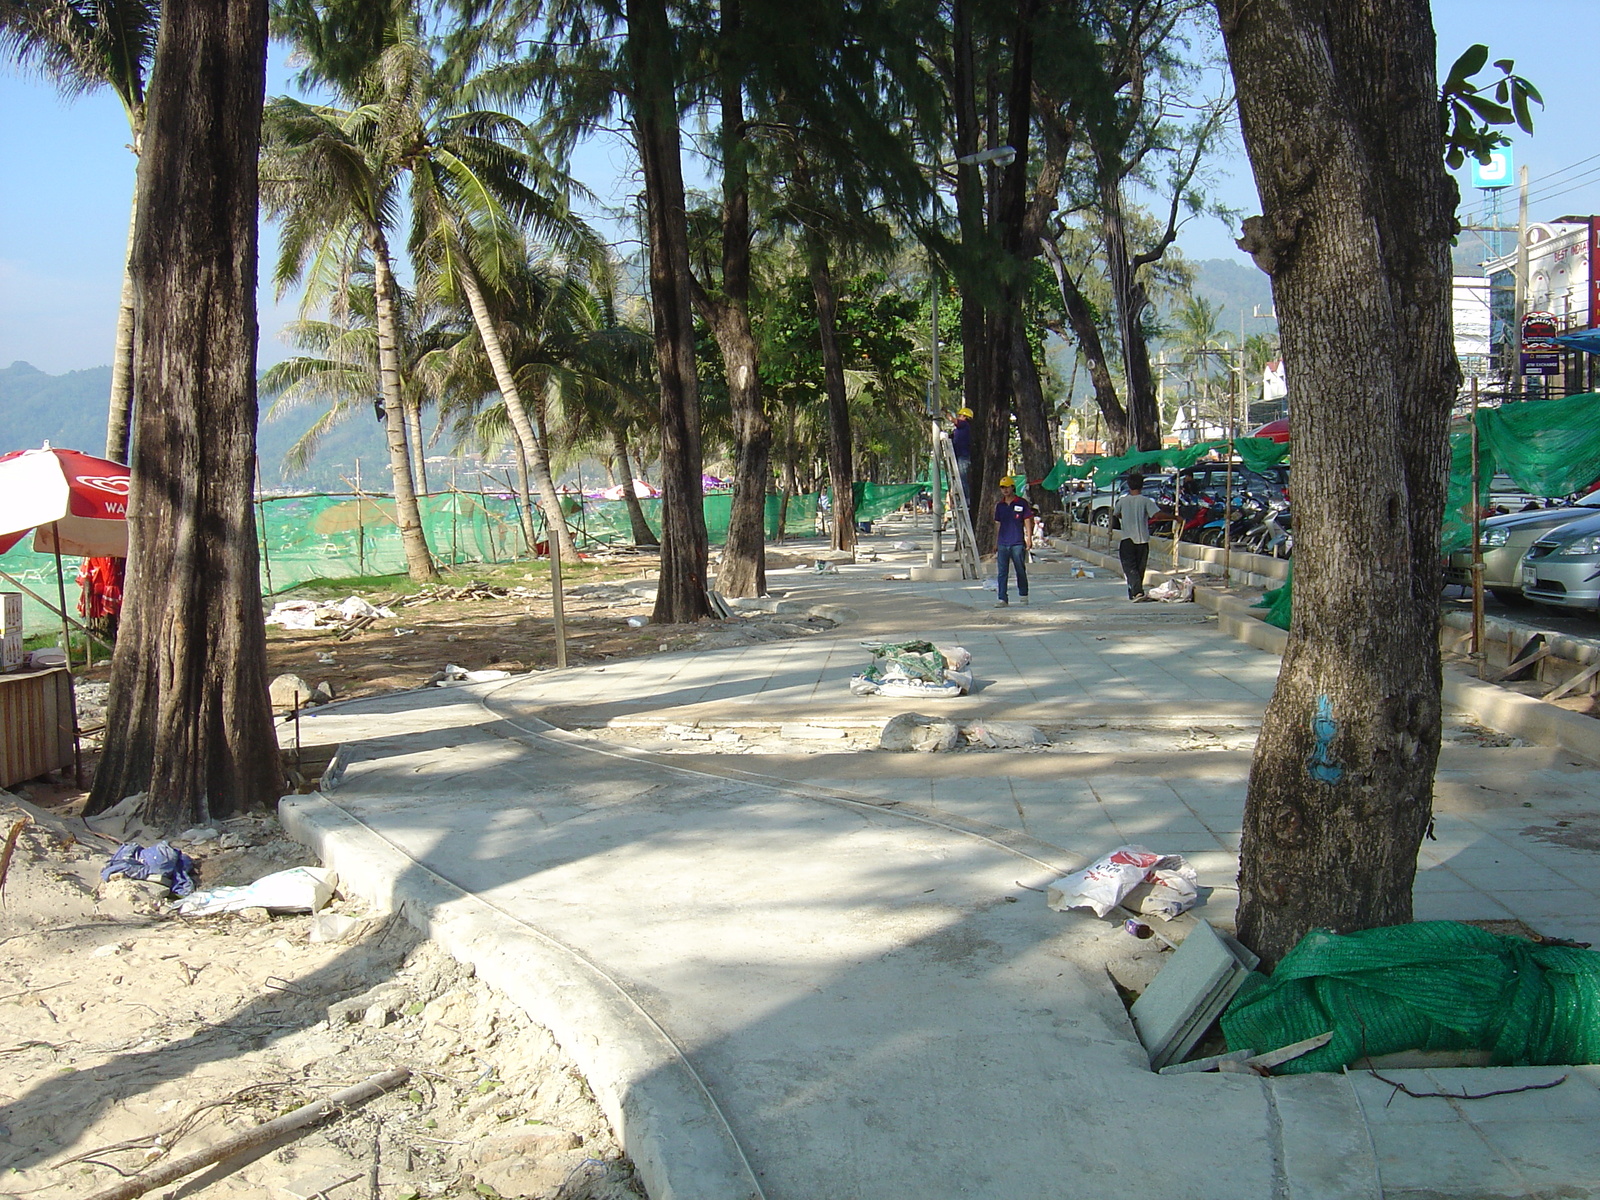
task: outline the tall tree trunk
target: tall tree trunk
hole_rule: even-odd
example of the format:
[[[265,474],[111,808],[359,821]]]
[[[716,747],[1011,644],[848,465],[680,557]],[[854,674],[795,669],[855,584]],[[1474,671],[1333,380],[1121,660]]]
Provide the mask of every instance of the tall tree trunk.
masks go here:
[[[145,791],[144,818],[157,828],[176,829],[272,804],[285,786],[268,703],[265,640],[252,495],[257,410],[255,384],[258,186],[257,170],[267,37],[266,0],[166,0],[156,51],[134,257],[141,373],[128,517],[130,545],[127,598],[112,668],[105,750],[86,811],[99,812],[130,794]]]
[[[1159,450],[1161,442],[1159,416],[1143,321],[1149,298],[1139,281],[1129,248],[1120,180],[1102,181],[1100,188],[1103,240],[1127,388],[1127,410],[1132,438],[1138,450]]]
[[[425,583],[436,576],[418,506],[405,432],[405,409],[399,364],[398,303],[387,241],[381,229],[372,228],[367,235],[374,263],[375,309],[380,389],[384,401],[387,442],[396,509],[396,518],[411,580]]]
[[[827,412],[827,457],[833,516],[831,545],[834,550],[853,551],[856,543],[855,526],[853,444],[843,359],[837,336],[837,299],[828,262],[827,248],[820,233],[808,227],[803,234],[818,321],[818,335],[823,367]]]
[[[680,154],[676,78],[671,31],[664,0],[626,0],[634,130],[645,187],[652,311],[660,394],[663,490],[660,582],[652,620],[663,624],[695,621],[711,615],[706,584],[708,553],[703,504],[702,465],[686,207]]]
[[[634,486],[634,470],[625,430],[614,427],[611,432],[615,455],[623,478],[624,500],[629,516],[633,542],[636,547],[659,547],[659,542],[647,521]]]
[[[1067,271],[1058,247],[1052,239],[1041,239],[1041,248],[1055,275],[1069,326],[1079,345],[1079,356],[1089,373],[1097,406],[1106,424],[1112,455],[1120,455],[1128,449],[1132,439],[1129,419],[1119,397],[1105,357],[1105,351],[1093,310],[1076,281]]]
[[[1314,927],[1345,931],[1409,921],[1417,851],[1428,822],[1440,734],[1439,557],[1450,410],[1459,376],[1451,340],[1451,244],[1457,193],[1442,163],[1433,29],[1426,0],[1354,0],[1338,5],[1301,0],[1219,0],[1218,8],[1238,93],[1242,127],[1265,215],[1247,220],[1240,243],[1271,276],[1295,416],[1295,585],[1291,637],[1256,749],[1245,816],[1240,875],[1240,935],[1271,964]]]
[[[405,407],[408,446],[410,450],[412,471],[418,497],[425,497],[428,493],[425,457],[425,443],[421,418],[420,403],[416,401],[408,401]]]
[[[1015,411],[1023,467],[1028,481],[1026,494],[1042,516],[1058,512],[1062,508],[1059,492],[1044,489],[1039,483],[1053,469],[1056,459],[1042,387],[1026,332],[1020,321],[1011,324],[1012,347],[1011,360]]]
[[[134,199],[130,205],[127,253],[119,303],[112,368],[105,457],[119,463],[128,463],[134,400],[136,315],[133,263],[138,212],[138,169],[136,160]]]
[[[498,387],[501,393],[519,450],[519,482],[523,510],[529,514],[529,546],[532,553],[531,500],[528,492],[530,471],[540,496],[540,506],[546,517],[547,529],[554,529],[564,561],[577,562],[578,552],[560,505],[550,466],[547,447],[537,435],[504,351],[504,347],[480,282],[470,264],[463,258],[458,280],[466,297]]]
[[[995,400],[990,387],[992,380],[989,310],[984,293],[987,283],[984,248],[987,242],[982,166],[968,162],[957,167],[956,204],[963,264],[958,276],[961,300],[960,323],[963,364],[963,401],[971,411],[971,466],[968,484],[968,508],[980,552],[994,550],[996,530],[992,521],[979,519],[985,513],[984,498],[997,492],[995,429]],[[955,154],[958,160],[978,153],[981,129],[977,100],[977,66],[973,18],[974,0],[954,0],[952,12]]]
[[[759,353],[750,318],[751,237],[749,207],[748,141],[741,74],[734,46],[741,29],[742,10],[738,0],[724,0],[721,11],[722,51],[720,109],[723,176],[721,299],[703,305],[725,364],[734,434],[734,489],[727,533],[717,577],[718,590],[731,597],[753,597],[765,594],[765,498],[770,471],[771,425],[764,407],[759,370]]]

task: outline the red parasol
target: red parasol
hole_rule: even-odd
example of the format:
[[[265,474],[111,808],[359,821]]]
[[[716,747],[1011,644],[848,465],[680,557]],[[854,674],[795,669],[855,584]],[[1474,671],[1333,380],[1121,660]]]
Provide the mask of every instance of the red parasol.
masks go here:
[[[77,451],[50,448],[47,444],[43,449],[20,451],[0,456],[0,554],[14,547],[30,529],[34,531],[34,550],[92,557],[127,557],[126,507],[129,488],[129,469],[123,465]]]

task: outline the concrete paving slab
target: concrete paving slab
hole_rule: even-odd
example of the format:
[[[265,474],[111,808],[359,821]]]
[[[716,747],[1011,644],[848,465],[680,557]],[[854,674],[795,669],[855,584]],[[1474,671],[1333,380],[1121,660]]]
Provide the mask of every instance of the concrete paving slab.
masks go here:
[[[882,583],[887,559],[825,576],[772,572],[788,603],[838,603],[860,614],[849,626],[790,642],[676,655],[326,710],[306,719],[305,740],[351,742],[339,805],[398,855],[608,972],[678,1048],[731,1118],[728,1129],[767,1196],[1009,1196],[1071,1181],[1074,1195],[1123,1197],[1147,1189],[1233,1197],[1370,1195],[1375,1171],[1387,1196],[1600,1195],[1582,1155],[1564,1158],[1524,1135],[1528,1112],[1594,1142],[1588,1093],[1564,1092],[1494,1121],[1452,1109],[1435,1123],[1449,1132],[1418,1147],[1413,1114],[1363,1084],[1191,1076],[1181,1092],[1152,1076],[1102,969],[1126,938],[1111,922],[1049,913],[1027,888],[1132,839],[1190,858],[1213,891],[1202,913],[1227,929],[1250,750],[1197,750],[1195,723],[1257,722],[1278,671],[1274,655],[1217,636],[1218,622],[1178,606],[1124,605],[1118,581],[1038,576],[1031,609],[992,613],[992,593],[968,583]],[[1441,752],[1435,840],[1419,854],[1418,918],[1521,919],[1545,933],[1600,942],[1595,769],[1557,747],[1460,744]],[[1067,724],[1100,738],[1091,751],[948,753],[645,754],[546,728],[543,716],[577,726],[615,722],[868,723],[912,706],[847,696],[842,683],[867,660],[858,642],[910,633],[966,644],[978,659],[981,690],[942,712]],[[1133,1113],[1182,1114],[1182,1152],[1159,1164],[1127,1130]],[[1505,869],[1531,882],[1508,889]]]

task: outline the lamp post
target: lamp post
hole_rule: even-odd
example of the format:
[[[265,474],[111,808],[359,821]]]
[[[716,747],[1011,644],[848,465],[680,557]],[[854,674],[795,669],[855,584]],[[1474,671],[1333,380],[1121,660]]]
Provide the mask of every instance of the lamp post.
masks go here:
[[[930,253],[930,273],[932,281],[930,347],[931,373],[929,397],[931,445],[930,474],[934,512],[930,567],[935,570],[942,569],[942,486],[940,466],[941,411],[940,344],[938,305],[940,278],[937,268],[933,266]],[[934,169],[935,189],[937,184],[939,168],[955,165],[971,166],[988,165],[1003,167],[1014,161],[1017,151],[1009,145],[992,147],[939,164]]]

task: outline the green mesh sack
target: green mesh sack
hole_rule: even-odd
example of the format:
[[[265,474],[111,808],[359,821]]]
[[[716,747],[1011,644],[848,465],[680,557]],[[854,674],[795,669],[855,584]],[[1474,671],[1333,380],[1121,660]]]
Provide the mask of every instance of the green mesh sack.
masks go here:
[[[1386,927],[1341,936],[1321,929],[1308,934],[1283,959],[1271,976],[1251,975],[1222,1016],[1222,1028],[1230,1049],[1272,1050],[1331,1031],[1331,1042],[1278,1068],[1282,1074],[1337,1070],[1364,1057],[1410,1050],[1488,1050],[1495,1065],[1579,1064],[1600,1061],[1600,952],[1538,945],[1522,938],[1500,936],[1462,923],[1442,921]]]
[[[935,683],[944,683],[946,664],[944,656],[931,642],[920,640],[899,643],[871,644],[874,661],[865,674],[876,681],[885,678],[900,677]]]
[[[1453,434],[1450,439],[1451,463],[1443,523],[1441,553],[1446,555],[1470,547],[1474,504],[1472,481],[1472,438],[1470,432]],[[1487,506],[1494,463],[1485,456],[1484,448],[1480,445],[1479,483],[1476,506],[1480,512]]]
[[[1289,630],[1291,621],[1292,603],[1293,561],[1288,566],[1284,584],[1280,588],[1265,590],[1260,600],[1250,607],[1254,609],[1263,609],[1267,610],[1262,620],[1280,629]]]

